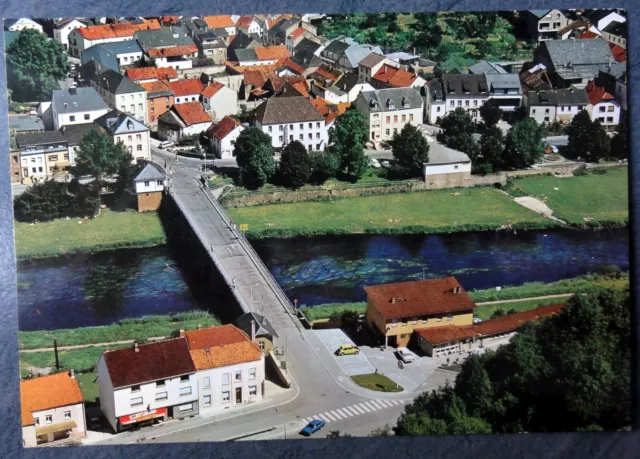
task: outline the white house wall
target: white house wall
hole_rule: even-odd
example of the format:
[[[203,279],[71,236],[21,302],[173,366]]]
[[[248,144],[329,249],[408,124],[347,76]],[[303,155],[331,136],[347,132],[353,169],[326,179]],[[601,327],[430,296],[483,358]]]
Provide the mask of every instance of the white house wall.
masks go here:
[[[598,120],[606,127],[619,125],[620,113],[620,105],[614,101],[608,101],[606,102],[601,102],[595,105],[589,105],[588,110],[591,116],[592,121]]]
[[[101,411],[115,432],[117,429],[117,421],[115,411],[115,401],[113,388],[110,376],[106,366],[106,363],[103,356],[101,356],[98,362],[97,369],[97,378]]]
[[[164,191],[164,180],[150,180],[146,181],[135,181],[136,194],[143,193],[147,193],[151,192]],[[163,182],[160,184],[157,182]]]
[[[425,175],[435,175],[451,173],[471,172],[471,162],[464,163],[460,162],[460,163],[447,164],[441,165],[429,165],[425,166]]]
[[[78,28],[85,27],[85,25],[77,20],[73,20],[63,27],[58,29],[54,29],[54,39],[63,45],[64,49],[67,50],[69,49],[69,36],[72,31]]]
[[[114,135],[114,143],[122,142],[133,156],[133,161],[142,160],[151,161],[150,152],[150,133],[148,130],[143,132],[136,132]]]
[[[283,124],[279,124],[263,125],[256,121],[256,126],[272,138],[272,148],[281,148],[287,143],[296,140],[300,141],[307,149],[322,151],[326,147],[328,140],[328,134],[324,120],[320,121],[306,122],[301,123],[299,122]],[[311,139],[308,137],[311,133]],[[302,134],[302,140],[299,138]]]
[[[54,106],[54,127],[56,131],[63,126],[69,125],[84,124],[93,122],[96,119],[108,112],[108,108],[92,111],[86,111],[71,113],[57,114]]]
[[[235,116],[238,112],[237,102],[238,100],[237,93],[227,88],[222,88],[210,99],[203,96],[203,104],[207,110],[212,110],[214,113],[214,120],[220,120],[226,116]]]

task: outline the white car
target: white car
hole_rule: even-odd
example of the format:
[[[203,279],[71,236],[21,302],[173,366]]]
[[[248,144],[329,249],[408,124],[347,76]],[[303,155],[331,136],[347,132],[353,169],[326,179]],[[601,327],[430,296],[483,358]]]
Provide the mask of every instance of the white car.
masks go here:
[[[173,142],[169,140],[166,140],[159,143],[159,148],[162,149],[166,149],[174,145],[174,143]]]
[[[397,349],[397,353],[400,359],[405,363],[409,363],[413,361],[414,359],[414,354],[405,347],[401,347]]]
[[[371,158],[370,163],[371,167],[376,168],[380,168],[381,166],[380,162],[375,158]]]

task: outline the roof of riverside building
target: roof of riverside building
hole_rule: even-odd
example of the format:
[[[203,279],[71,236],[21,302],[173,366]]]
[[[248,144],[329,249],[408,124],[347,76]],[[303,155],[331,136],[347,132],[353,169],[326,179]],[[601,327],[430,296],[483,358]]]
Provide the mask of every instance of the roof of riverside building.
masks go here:
[[[62,372],[30,379],[21,380],[20,385],[20,393],[22,426],[34,425],[33,412],[78,404],[84,402],[84,398],[76,379],[71,377],[70,372]]]
[[[209,369],[256,361],[262,359],[262,352],[258,346],[250,340],[246,333],[231,324],[183,332],[189,347],[191,357],[197,370]]]
[[[56,109],[59,114],[64,114],[105,109],[109,107],[100,96],[95,88],[91,87],[79,87],[66,90],[54,90],[52,97],[52,104]]]
[[[271,124],[279,124],[310,121],[324,121],[323,115],[317,111],[308,99],[303,96],[294,96],[292,97],[273,97],[268,99],[256,108],[255,119],[264,125]]]

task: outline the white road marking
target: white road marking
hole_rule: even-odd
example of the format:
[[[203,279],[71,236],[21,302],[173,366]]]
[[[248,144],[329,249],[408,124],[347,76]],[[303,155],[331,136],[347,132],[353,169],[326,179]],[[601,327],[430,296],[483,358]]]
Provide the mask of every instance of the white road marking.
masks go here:
[[[365,402],[362,404],[372,409],[372,411],[376,411],[378,408],[374,405],[370,403],[372,402]]]
[[[358,415],[364,414],[366,413],[363,409],[356,405],[353,405],[349,408],[357,412]]]
[[[346,419],[346,417],[350,417],[352,415],[344,408],[340,409],[336,409],[335,411],[343,415]]]
[[[316,418],[314,419],[319,419],[324,421],[328,423],[332,421],[327,417],[322,415],[318,415],[314,417]]]
[[[333,410],[328,413],[338,419],[342,419],[345,417],[336,411],[338,410]]]
[[[372,400],[368,403],[370,403],[377,408],[380,409],[386,408],[386,406],[379,401],[377,400]]]
[[[346,407],[342,409],[348,412],[352,414],[350,415],[357,415],[355,416],[362,414],[356,410],[352,407]]]
[[[356,405],[360,408],[361,408],[367,412],[371,412],[372,410],[364,403],[360,403],[362,404]]]
[[[398,401],[394,400],[389,400],[390,404],[391,402],[392,404],[398,406],[396,405],[401,404]]]
[[[323,412],[323,416],[331,420],[332,421],[336,421],[336,419],[328,412],[324,413]]]

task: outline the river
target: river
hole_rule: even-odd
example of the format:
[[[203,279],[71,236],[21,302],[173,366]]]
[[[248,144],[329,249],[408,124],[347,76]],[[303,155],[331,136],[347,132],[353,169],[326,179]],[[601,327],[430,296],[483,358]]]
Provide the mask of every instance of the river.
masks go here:
[[[388,236],[358,235],[253,241],[254,247],[290,298],[298,299],[298,305],[312,305],[331,302],[361,301],[365,299],[363,285],[454,275],[466,289],[488,288],[537,281],[549,282],[597,271],[601,266],[614,265],[626,271],[629,267],[629,235],[626,228],[597,231],[560,230],[516,233],[491,232],[420,236]],[[216,311],[217,297],[208,288],[208,281],[197,268],[177,264],[166,246],[147,249],[121,250],[21,262],[18,267],[19,307],[20,330],[52,329],[111,324],[122,318],[154,314],[165,314],[197,309]]]

